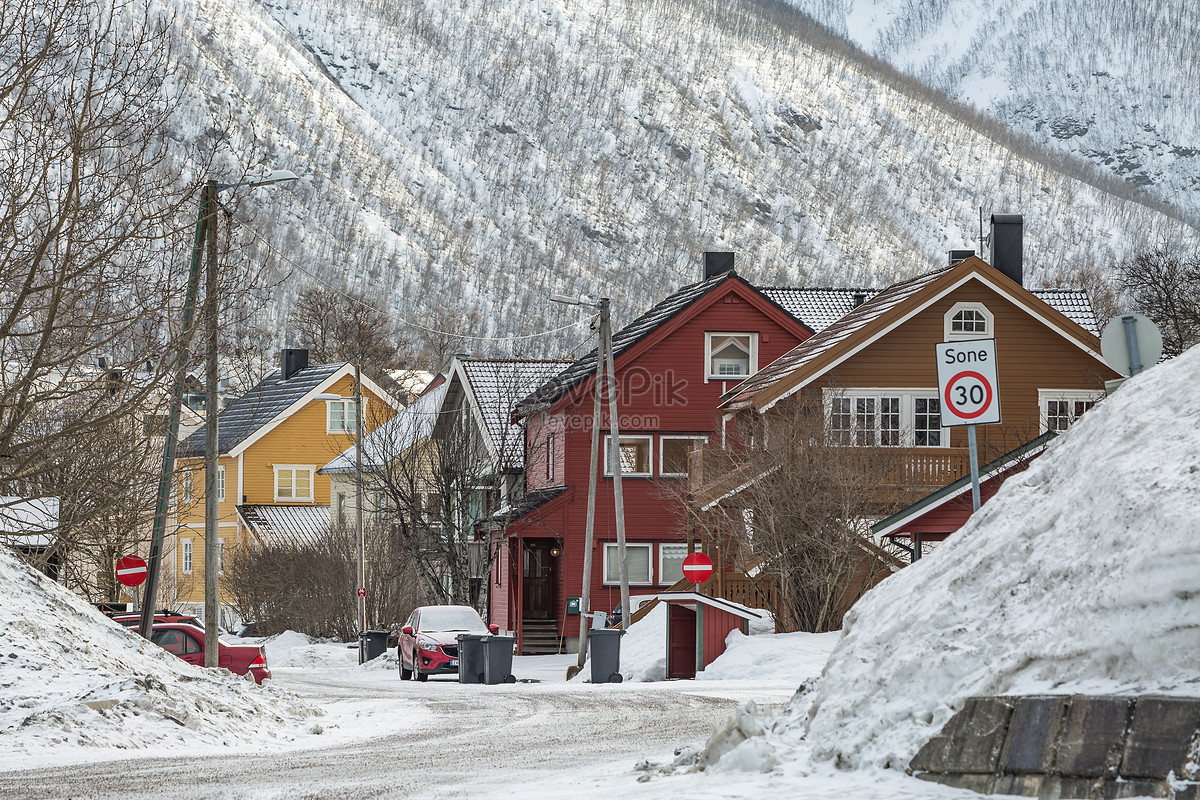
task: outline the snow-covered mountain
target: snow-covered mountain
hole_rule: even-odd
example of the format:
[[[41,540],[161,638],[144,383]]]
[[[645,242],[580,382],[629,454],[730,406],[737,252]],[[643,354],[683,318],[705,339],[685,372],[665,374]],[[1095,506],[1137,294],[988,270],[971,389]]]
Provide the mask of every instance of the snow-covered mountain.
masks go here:
[[[1190,0],[1136,3],[1107,0],[1068,4],[1055,0],[1005,0],[984,4],[959,0],[917,4],[900,0],[787,0],[845,38],[906,73],[984,111],[1044,144],[1086,159],[1195,215],[1200,211],[1200,113],[1193,96],[1200,81],[1200,3]]]
[[[734,250],[741,273],[759,283],[879,285],[944,263],[946,249],[978,246],[980,210],[1025,214],[1027,262],[1034,284],[1065,268],[1092,263],[1105,267],[1150,243],[1197,243],[1197,230],[1169,208],[1155,210],[1136,189],[1083,163],[1051,152],[848,47],[787,4],[767,0],[173,0],[177,73],[184,99],[174,137],[218,148],[231,175],[247,164],[293,169],[303,177],[292,189],[255,189],[242,204],[244,252],[285,276],[268,310],[277,326],[295,294],[314,281],[376,292],[402,320],[443,327],[475,311],[480,336],[531,335],[570,324],[580,312],[547,302],[549,293],[608,295],[624,320],[696,276],[702,250]],[[582,327],[513,342],[466,342],[463,347],[559,355],[588,337]]]

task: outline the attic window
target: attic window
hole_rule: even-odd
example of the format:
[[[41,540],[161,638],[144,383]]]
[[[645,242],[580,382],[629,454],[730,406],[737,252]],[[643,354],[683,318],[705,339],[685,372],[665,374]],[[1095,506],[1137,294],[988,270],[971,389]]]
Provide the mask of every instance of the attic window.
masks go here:
[[[982,303],[972,302],[961,302],[954,305],[945,315],[944,341],[990,338],[994,335],[993,326],[993,315]]]
[[[707,366],[706,379],[726,380],[731,379],[742,379],[750,376],[757,368],[757,333],[706,333],[706,360]]]

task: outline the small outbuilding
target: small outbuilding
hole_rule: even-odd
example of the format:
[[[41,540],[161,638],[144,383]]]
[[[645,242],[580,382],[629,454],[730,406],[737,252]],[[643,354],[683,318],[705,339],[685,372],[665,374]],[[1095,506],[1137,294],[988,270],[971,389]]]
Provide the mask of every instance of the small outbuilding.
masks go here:
[[[730,601],[693,592],[663,592],[656,597],[667,605],[667,678],[694,678],[697,672],[702,671],[725,651],[727,634],[736,629],[748,635],[750,621],[762,619],[762,614]]]

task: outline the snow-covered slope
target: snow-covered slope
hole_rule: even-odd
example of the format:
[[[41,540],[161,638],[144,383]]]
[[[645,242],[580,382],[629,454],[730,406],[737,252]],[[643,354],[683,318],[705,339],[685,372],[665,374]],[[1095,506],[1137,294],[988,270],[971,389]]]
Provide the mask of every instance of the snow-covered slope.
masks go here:
[[[1192,98],[1200,79],[1200,4],[1194,0],[1164,0],[1148,3],[1110,1],[1066,3],[1053,0],[1005,0],[984,4],[962,0],[934,3],[914,3],[901,0],[787,0],[871,54],[1028,134],[1037,141],[1088,160],[1196,215],[1200,210],[1200,112]]]
[[[1133,200],[1098,187],[1082,162],[1061,161],[825,35],[800,13],[768,0],[432,0],[398,3],[381,0],[163,0],[173,9],[182,103],[174,136],[219,148],[225,173],[237,173],[239,162],[292,169],[303,177],[293,187],[254,190],[243,203],[245,257],[266,260],[287,279],[274,294],[275,323],[301,288],[315,280],[378,293],[402,319],[428,324],[435,310],[480,312],[480,335],[538,333],[577,319],[577,310],[550,304],[548,293],[610,295],[624,320],[696,276],[704,249],[737,250],[739,270],[758,283],[876,285],[941,264],[948,248],[977,245],[979,211],[1025,213],[1029,262],[1035,284],[1062,266],[1096,263],[1103,267],[1151,242],[1196,243],[1196,230]],[[585,330],[509,344],[509,349],[553,355],[572,348]]]
[[[277,737],[295,737],[305,718],[319,712],[287,691],[232,675],[227,671],[196,668],[105,618],[83,600],[18,561],[7,547],[0,546],[0,763],[11,764],[16,757],[52,751],[76,759],[114,749],[190,749],[201,745],[234,747]]]
[[[1193,397],[1200,369],[1200,347],[1146,371],[1088,413],[1024,473],[1014,478],[964,528],[930,556],[882,582],[847,614],[843,635],[814,690],[799,694],[775,730],[781,742],[804,737],[816,758],[847,767],[889,766],[903,769],[915,753],[973,695],[1049,693],[1175,693],[1200,697],[1200,544],[1196,523],[1200,497],[1200,409]]]

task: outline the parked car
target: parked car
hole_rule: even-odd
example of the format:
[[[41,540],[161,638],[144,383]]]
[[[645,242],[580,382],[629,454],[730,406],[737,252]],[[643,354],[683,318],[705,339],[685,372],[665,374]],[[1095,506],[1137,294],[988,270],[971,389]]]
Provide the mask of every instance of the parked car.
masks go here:
[[[419,681],[426,681],[430,674],[458,674],[458,651],[457,636],[464,633],[475,634],[497,633],[499,626],[485,624],[475,609],[468,606],[442,605],[418,607],[402,628],[398,643],[399,670],[401,679],[407,680],[415,677]]]
[[[154,623],[151,635],[151,641],[188,662],[200,666],[204,666],[205,633],[202,627],[182,622]],[[265,649],[261,645],[228,643],[218,638],[218,666],[225,668],[238,675],[250,674],[258,684],[272,676],[267,663]]]
[[[166,623],[176,623],[193,625],[203,631],[204,623],[198,618],[192,615],[181,614],[163,610],[154,613],[153,624]],[[141,614],[136,612],[114,614],[111,617],[114,621],[128,628],[136,629],[140,626]]]

